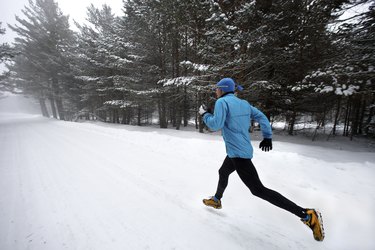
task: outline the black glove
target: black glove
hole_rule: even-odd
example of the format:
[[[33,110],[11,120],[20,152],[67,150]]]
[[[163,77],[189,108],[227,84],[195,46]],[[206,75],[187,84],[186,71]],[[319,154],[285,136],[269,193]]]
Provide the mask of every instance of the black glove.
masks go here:
[[[271,150],[272,150],[272,139],[268,138],[264,138],[263,141],[262,140],[259,146],[259,148],[263,149],[262,150],[262,151],[266,151],[267,152]]]

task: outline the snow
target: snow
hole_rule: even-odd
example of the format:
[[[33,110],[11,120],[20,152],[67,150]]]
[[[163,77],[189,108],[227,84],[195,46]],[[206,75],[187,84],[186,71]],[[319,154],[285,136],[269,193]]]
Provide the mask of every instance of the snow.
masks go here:
[[[75,78],[80,80],[88,82],[93,81],[97,81],[101,79],[98,77],[82,76],[75,76]]]
[[[337,87],[335,91],[335,94],[338,95],[343,95],[342,88],[341,87]]]
[[[124,108],[132,106],[134,106],[134,103],[129,101],[121,100],[110,100],[112,101],[107,101],[102,104],[106,105],[115,106],[119,106],[120,108]]]
[[[176,86],[183,86],[191,84],[196,78],[197,77],[176,77],[178,78],[167,79],[163,79],[158,81],[157,84],[159,84],[163,86],[164,87],[173,85]]]
[[[185,65],[191,68],[196,71],[203,72],[208,70],[210,66],[209,65],[201,64],[192,63],[191,61],[183,61],[179,63],[181,64],[179,65]]]
[[[331,86],[325,86],[321,91],[320,89],[320,93],[326,93],[331,92],[335,89]]]
[[[343,92],[345,96],[352,95],[357,92],[357,90],[361,89],[360,88],[359,86],[349,85],[349,87],[345,90]]]
[[[218,132],[201,134],[194,131],[163,130],[151,127],[136,127],[95,122],[77,123],[60,121],[44,118],[35,114],[7,113],[2,109],[0,118],[0,250],[35,249],[235,249],[375,249],[373,234],[375,227],[375,154],[366,149],[360,150],[357,144],[347,145],[342,151],[332,147],[303,144],[275,139],[273,152],[264,153],[257,148],[260,138],[259,133],[252,134],[255,153],[253,161],[264,184],[270,188],[275,189],[301,206],[319,208],[323,216],[326,233],[326,240],[318,243],[313,239],[311,231],[293,215],[251,195],[235,173],[231,175],[229,184],[223,198],[223,210],[216,210],[205,207],[201,200],[215,192],[217,181],[217,171],[225,156],[224,144]],[[9,100],[3,97],[0,101],[0,107]]]

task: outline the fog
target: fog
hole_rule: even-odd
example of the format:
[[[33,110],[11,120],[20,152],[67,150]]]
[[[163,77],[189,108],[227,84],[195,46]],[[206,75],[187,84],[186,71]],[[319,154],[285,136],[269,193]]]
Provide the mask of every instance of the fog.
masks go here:
[[[36,99],[30,97],[26,97],[22,95],[7,94],[3,94],[1,95],[0,96],[0,113],[18,113],[37,114],[41,114],[40,109],[40,107]]]

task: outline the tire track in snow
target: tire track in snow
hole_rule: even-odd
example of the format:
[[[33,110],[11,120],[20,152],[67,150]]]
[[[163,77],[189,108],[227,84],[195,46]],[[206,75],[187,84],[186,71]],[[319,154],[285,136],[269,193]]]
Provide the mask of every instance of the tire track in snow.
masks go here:
[[[52,195],[46,199],[55,202],[55,205],[51,205],[51,208],[64,206],[62,204],[66,204],[77,203],[70,197],[65,202],[66,190],[74,191],[65,186],[64,180],[72,174],[71,171],[78,176],[91,176],[91,181],[98,179],[98,173],[106,173],[100,177],[106,176],[107,182],[112,181],[111,185],[117,189],[121,190],[125,193],[128,188],[142,196],[147,200],[156,201],[151,216],[162,216],[162,220],[167,221],[174,228],[178,229],[180,219],[178,216],[165,214],[163,206],[158,205],[160,199],[164,199],[168,204],[168,206],[177,207],[181,210],[177,214],[183,214],[182,222],[188,224],[194,212],[191,208],[182,202],[176,202],[176,196],[168,193],[143,178],[136,175],[125,170],[115,162],[108,160],[107,156],[98,154],[96,150],[90,152],[83,143],[73,143],[72,138],[61,131],[55,130],[53,125],[49,130],[44,125],[43,129],[36,127],[31,127],[27,130],[27,134],[32,135],[33,139],[39,143],[39,148],[44,148],[50,156],[43,160],[37,158],[32,160],[40,163],[40,169],[38,174],[44,179],[45,184],[39,184],[45,187],[50,187],[42,189],[45,196]],[[73,170],[69,163],[58,149],[65,148],[69,149],[65,153],[76,158],[73,154],[82,155],[82,161],[89,161],[89,164],[85,163],[91,167],[90,171],[86,171],[78,167],[74,163],[75,168]],[[102,238],[102,242],[97,242],[99,245],[108,243],[109,239],[103,238],[101,234],[105,228],[113,227],[114,225],[107,222],[108,216],[104,216],[103,219],[99,216],[97,219],[103,228],[93,237],[97,236]],[[71,226],[76,228],[77,224],[86,224],[81,230],[85,231],[90,231],[85,238],[92,234],[98,224],[87,224],[87,220],[81,220],[81,223],[78,222]],[[150,236],[146,235],[142,227],[138,227],[137,237],[141,237],[144,241],[148,240]],[[83,202],[93,202],[90,197],[82,197]],[[57,199],[53,197],[58,189],[62,189],[57,193],[62,196]],[[44,153],[35,151],[30,153],[38,156]],[[165,243],[168,247],[173,239],[169,238]],[[58,216],[65,218],[58,210]],[[98,214],[103,211],[94,209]],[[85,182],[90,181],[90,178],[85,178]],[[171,217],[175,222],[168,221]],[[80,217],[73,217],[78,221]],[[176,242],[176,246],[183,243]],[[95,155],[94,159],[88,156]],[[158,239],[153,239],[153,241],[161,241]],[[156,234],[155,238],[160,238]],[[79,246],[79,241],[75,243]],[[207,235],[213,234],[208,232]],[[93,205],[97,205],[94,201]],[[130,230],[134,230],[133,226]],[[70,219],[69,223],[72,223]]]

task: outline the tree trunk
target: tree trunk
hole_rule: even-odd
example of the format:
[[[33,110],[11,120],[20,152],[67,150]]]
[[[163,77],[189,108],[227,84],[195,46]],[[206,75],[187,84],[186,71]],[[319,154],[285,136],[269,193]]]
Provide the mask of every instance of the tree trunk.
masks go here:
[[[121,113],[122,117],[121,124],[126,124],[126,111],[124,108]]]
[[[45,117],[49,117],[49,115],[45,101],[45,99],[43,98],[39,98],[39,102],[41,109],[42,115]]]
[[[65,117],[64,112],[62,99],[60,95],[60,89],[58,83],[58,79],[55,77],[53,77],[52,80],[52,87],[54,95],[56,99],[56,104],[57,110],[59,117],[60,120],[65,120]]]
[[[169,108],[169,112],[170,122],[172,123],[172,127],[176,127],[176,105],[177,104],[173,103],[172,104]]]
[[[204,133],[204,126],[205,126],[203,121],[202,116],[198,115],[198,119],[199,129],[199,133]]]
[[[59,117],[60,120],[65,120],[65,112],[63,108],[63,103],[61,98],[59,97],[57,97],[56,102],[57,110]]]
[[[344,127],[343,136],[348,136],[349,134],[350,117],[351,111],[351,99],[349,96],[349,99],[347,101],[347,105],[345,115]]]
[[[373,94],[373,97],[371,103],[368,117],[366,121],[365,135],[366,134],[368,134],[370,127],[371,126],[369,126],[372,120],[372,118],[374,114],[375,108],[374,103],[375,105],[375,94]]]
[[[111,111],[111,123],[115,123],[115,110],[113,109],[111,109],[110,113]]]
[[[176,117],[176,130],[179,130],[182,122],[182,105],[179,101],[177,104]]]
[[[201,133],[205,132],[204,131],[205,124],[204,123],[201,115],[197,114],[198,115],[198,119],[199,131]],[[198,97],[198,101],[199,99],[197,107],[198,107],[201,105],[199,104],[204,102],[201,100],[205,99],[202,97],[202,94],[198,94],[199,98]]]
[[[293,111],[289,124],[288,134],[291,135],[293,135],[295,122],[296,120],[296,113],[297,112]]]
[[[52,112],[53,116],[53,118],[57,119],[57,114],[56,110],[55,101],[53,97],[51,95],[49,98]]]
[[[120,122],[120,109],[116,108],[118,109],[115,109],[115,123],[119,124]]]
[[[188,124],[189,114],[189,106],[187,92],[187,86],[184,86],[184,107],[183,105],[184,126],[185,128]],[[186,26],[185,31],[185,47],[184,60],[187,61],[188,59],[188,29]],[[184,75],[187,76],[187,67],[188,66],[184,65]]]
[[[334,123],[332,131],[333,136],[334,135],[336,135],[336,129],[338,121],[339,113],[340,115],[341,100],[341,96],[339,96],[337,102],[336,114],[335,115]]]
[[[142,113],[141,110],[142,112],[141,105],[138,105],[137,110],[137,125],[140,126],[141,126],[141,117]]]
[[[354,117],[352,117],[352,135],[358,135],[359,133],[359,122],[360,114],[361,98],[360,96],[356,96],[354,99],[353,104]]]
[[[158,102],[158,110],[159,116],[160,128],[167,128],[168,124],[167,119],[167,110],[166,105],[165,94],[163,93],[161,94],[160,94]]]
[[[359,124],[358,127],[359,125],[358,133],[361,134],[363,133],[363,127],[365,114],[367,102],[366,99],[366,98],[362,93],[362,101],[361,108],[361,112],[359,120]]]
[[[184,92],[183,109],[184,125],[185,128],[188,124],[189,114],[189,106],[187,92],[187,86],[184,86]]]
[[[168,127],[167,114],[167,109],[165,93],[160,93],[158,96],[158,108],[159,118],[160,128],[166,128]],[[160,42],[159,45],[159,59],[160,74],[161,78],[165,78],[166,76],[166,65],[165,52],[164,54],[165,48],[165,44],[162,43],[164,42]],[[166,40],[165,36],[164,39],[160,39],[165,41]]]
[[[175,111],[176,111],[175,118],[176,130],[179,130],[182,122],[183,104],[179,99],[179,97],[176,102],[176,106]],[[180,91],[179,92],[180,87],[178,87],[178,95]]]

